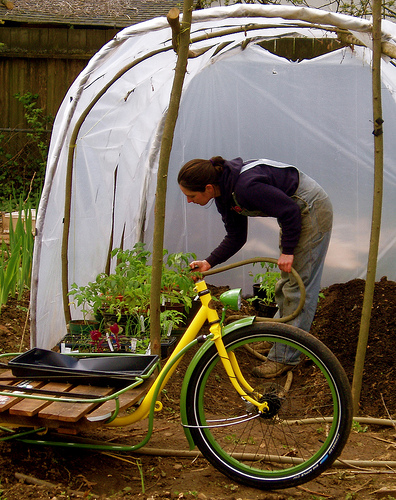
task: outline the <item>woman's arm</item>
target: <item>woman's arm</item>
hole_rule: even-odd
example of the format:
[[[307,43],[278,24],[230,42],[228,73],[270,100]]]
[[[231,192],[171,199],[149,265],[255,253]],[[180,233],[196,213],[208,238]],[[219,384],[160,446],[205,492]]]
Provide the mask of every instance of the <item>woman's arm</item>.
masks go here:
[[[222,215],[222,219],[226,230],[226,234],[222,241],[211,253],[205,260],[212,267],[226,261],[227,260],[241,249],[246,242],[247,239],[248,225],[247,217],[238,214],[230,209],[223,212],[218,206],[219,211]]]

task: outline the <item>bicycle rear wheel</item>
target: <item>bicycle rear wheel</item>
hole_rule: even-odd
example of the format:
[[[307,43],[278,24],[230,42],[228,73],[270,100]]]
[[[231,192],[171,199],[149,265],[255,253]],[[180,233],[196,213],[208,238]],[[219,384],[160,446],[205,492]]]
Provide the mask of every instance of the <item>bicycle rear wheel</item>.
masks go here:
[[[292,487],[311,480],[330,466],[341,452],[348,438],[352,420],[352,397],[347,377],[335,356],[318,340],[311,335],[293,326],[277,323],[258,323],[227,334],[223,339],[227,351],[234,353],[244,377],[253,389],[249,395],[268,405],[268,410],[260,414],[255,406],[238,395],[226,374],[214,344],[204,352],[192,373],[187,389],[186,402],[188,426],[194,441],[204,456],[219,470],[232,479],[253,487],[266,490]],[[276,346],[286,344],[300,351],[302,360],[291,372],[275,379],[268,380],[256,378],[251,375],[252,368],[262,362],[251,352],[263,342],[273,342]]]

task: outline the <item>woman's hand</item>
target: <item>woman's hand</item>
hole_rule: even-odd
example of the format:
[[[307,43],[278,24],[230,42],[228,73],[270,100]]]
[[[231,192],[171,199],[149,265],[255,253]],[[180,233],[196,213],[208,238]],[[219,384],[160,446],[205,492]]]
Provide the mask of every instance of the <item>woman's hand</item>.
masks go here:
[[[285,272],[290,273],[292,269],[292,265],[294,260],[294,256],[293,255],[281,254],[278,260],[278,266],[280,270]]]
[[[203,272],[208,271],[211,267],[211,265],[205,260],[201,260],[203,261],[194,261],[189,264],[190,267],[192,271]]]

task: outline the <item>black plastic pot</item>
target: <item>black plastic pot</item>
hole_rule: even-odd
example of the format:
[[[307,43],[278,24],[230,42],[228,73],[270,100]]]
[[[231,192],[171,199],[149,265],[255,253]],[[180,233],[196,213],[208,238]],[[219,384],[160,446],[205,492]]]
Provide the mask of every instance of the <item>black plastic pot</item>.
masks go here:
[[[266,291],[260,289],[260,284],[258,283],[253,285],[253,291],[254,299],[252,303],[258,314],[258,316],[263,317],[272,318],[276,313],[278,309],[276,303],[270,304],[265,303],[267,298]]]
[[[259,304],[254,306],[257,312],[259,317],[273,318],[278,310],[278,307],[275,305],[269,305]]]
[[[164,340],[161,340],[161,359],[164,359],[170,356],[170,355],[173,351],[174,350],[179,339],[176,336],[172,336]]]

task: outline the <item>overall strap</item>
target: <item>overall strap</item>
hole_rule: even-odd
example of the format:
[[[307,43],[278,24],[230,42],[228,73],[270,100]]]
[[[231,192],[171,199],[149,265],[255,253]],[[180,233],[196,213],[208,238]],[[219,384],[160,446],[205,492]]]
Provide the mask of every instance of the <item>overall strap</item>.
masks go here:
[[[268,165],[274,167],[281,168],[292,167],[297,168],[292,165],[283,163],[268,159],[261,159],[257,160],[252,160],[254,161],[247,160],[251,162],[243,165],[240,171],[240,174],[258,165]]]

